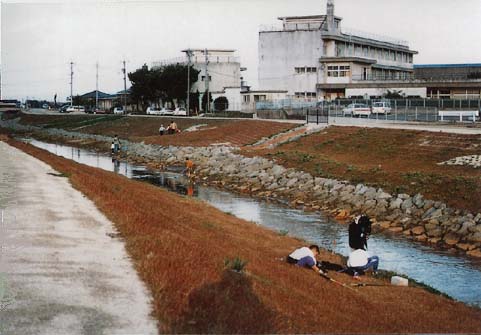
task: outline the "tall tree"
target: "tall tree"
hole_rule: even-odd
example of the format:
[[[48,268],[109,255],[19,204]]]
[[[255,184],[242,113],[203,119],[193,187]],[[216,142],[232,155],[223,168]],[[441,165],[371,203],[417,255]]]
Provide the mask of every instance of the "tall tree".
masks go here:
[[[187,65],[181,64],[172,64],[153,69],[149,69],[146,64],[141,68],[129,74],[129,79],[132,83],[131,95],[133,100],[137,103],[141,103],[145,109],[149,103],[160,99],[173,101],[174,99],[183,101],[186,99],[187,83]],[[191,85],[197,81],[199,72],[191,66],[190,73],[190,79]]]
[[[144,109],[153,101],[157,100],[160,96],[158,91],[155,86],[155,74],[153,70],[149,69],[145,63],[141,68],[135,71],[128,74],[129,79],[132,83],[131,90],[130,94],[132,99],[137,105],[140,104],[142,105],[142,109]]]

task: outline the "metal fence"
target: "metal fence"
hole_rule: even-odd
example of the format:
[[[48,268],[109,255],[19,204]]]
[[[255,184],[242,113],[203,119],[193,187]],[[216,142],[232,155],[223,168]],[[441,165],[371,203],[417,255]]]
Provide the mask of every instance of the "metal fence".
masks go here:
[[[309,108],[306,114],[306,121],[309,123],[318,123],[317,118],[319,114],[322,118],[327,114],[327,119],[342,118],[363,119],[375,121],[396,122],[480,122],[479,116],[480,112],[479,105],[479,100],[437,100],[423,99],[383,100],[390,109],[385,112],[373,113],[372,105],[377,101],[369,100],[347,100],[344,99],[331,102],[318,103],[315,108]],[[352,112],[353,105],[360,107],[365,107],[363,112]]]

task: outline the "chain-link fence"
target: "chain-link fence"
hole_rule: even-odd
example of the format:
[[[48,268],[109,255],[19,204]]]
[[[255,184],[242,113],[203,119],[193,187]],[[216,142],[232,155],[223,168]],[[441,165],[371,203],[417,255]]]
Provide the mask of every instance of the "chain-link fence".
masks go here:
[[[280,101],[266,101],[256,104],[256,114],[258,118],[275,119],[304,119],[308,122],[323,123],[326,118],[360,118],[371,120],[393,122],[479,122],[479,116],[481,108],[481,99],[475,99],[384,99],[380,100],[360,99],[339,99],[331,101],[316,102],[308,101],[300,101],[284,99]]]

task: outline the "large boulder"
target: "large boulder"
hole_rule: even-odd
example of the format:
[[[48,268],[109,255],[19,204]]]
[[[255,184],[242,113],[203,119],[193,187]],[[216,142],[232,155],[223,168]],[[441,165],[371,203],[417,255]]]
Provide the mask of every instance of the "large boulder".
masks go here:
[[[271,170],[271,174],[276,177],[278,177],[282,175],[286,170],[285,168],[279,165],[274,165]]]
[[[456,244],[459,242],[460,238],[457,234],[451,232],[447,234],[443,237],[443,239],[446,244],[451,246]]]
[[[288,187],[292,187],[298,183],[298,179],[297,178],[293,178],[291,179],[287,182],[285,186]]]
[[[414,205],[418,208],[423,208],[423,207],[425,203],[424,199],[422,195],[418,193],[413,197],[413,201]]]
[[[401,205],[401,208],[404,210],[411,209],[413,207],[413,203],[412,198],[408,198],[406,199],[405,199]]]
[[[384,200],[391,199],[392,197],[392,195],[383,191],[383,189],[379,188],[377,191],[376,199],[377,198],[379,200]]]
[[[392,209],[398,209],[400,208],[402,203],[403,203],[403,200],[399,198],[394,198],[396,199],[391,200],[389,208]]]
[[[473,242],[480,242],[481,244],[481,232],[477,232],[467,237],[468,241]]]
[[[422,226],[417,226],[413,228],[412,227],[411,231],[413,235],[420,235],[424,233],[425,233],[425,228]]]

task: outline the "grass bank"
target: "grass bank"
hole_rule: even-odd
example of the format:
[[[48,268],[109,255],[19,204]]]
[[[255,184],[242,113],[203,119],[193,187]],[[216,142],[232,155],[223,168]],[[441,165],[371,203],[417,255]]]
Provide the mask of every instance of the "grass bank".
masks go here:
[[[308,172],[315,176],[320,176],[380,187],[391,193],[423,194],[426,198],[445,202],[453,208],[470,210],[475,213],[481,212],[481,169],[461,166],[438,165],[438,163],[460,156],[481,154],[481,135],[464,135],[405,130],[350,127],[330,127],[320,132],[304,137],[296,141],[261,151],[243,151],[247,155],[260,155],[274,160],[279,164]]]
[[[89,197],[108,218],[114,222],[140,275],[153,295],[153,314],[158,319],[161,332],[192,333],[384,333],[427,332],[481,332],[481,311],[430,293],[418,288],[382,287],[364,287],[353,291],[324,280],[311,271],[294,268],[279,259],[303,243],[300,241],[221,212],[202,202],[170,193],[159,188],[105,171],[78,164],[23,143],[7,140],[12,145],[40,159],[68,177],[73,186]],[[240,274],[225,268],[225,260],[237,258],[247,261],[246,273]],[[339,257],[323,250],[321,259],[339,263]],[[333,278],[348,283],[353,280],[345,274],[332,274]]]
[[[113,136],[117,134],[121,138],[139,142],[144,141],[151,144],[182,146],[208,146],[212,144],[226,143],[236,146],[241,146],[254,143],[264,137],[268,137],[295,127],[295,124],[287,123],[252,120],[224,119],[206,119],[179,117],[152,117],[101,115],[32,115],[19,113],[22,124],[40,126],[47,128],[57,128],[86,133]],[[166,128],[171,120],[175,120],[181,131],[193,126],[199,126],[199,131],[189,132],[183,132],[179,134],[167,136],[159,136],[158,129],[162,123]]]

